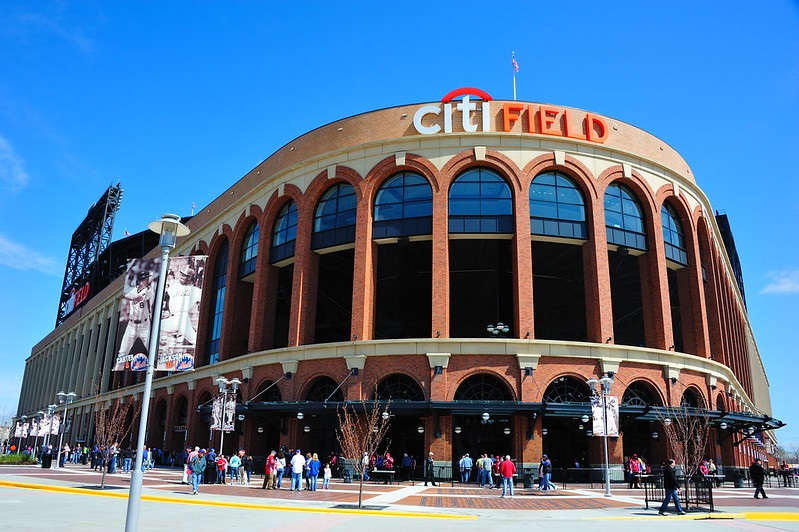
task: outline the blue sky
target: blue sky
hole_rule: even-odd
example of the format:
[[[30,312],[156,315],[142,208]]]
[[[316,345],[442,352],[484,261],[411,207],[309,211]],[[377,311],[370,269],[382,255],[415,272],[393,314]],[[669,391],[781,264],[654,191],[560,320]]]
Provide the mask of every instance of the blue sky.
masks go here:
[[[437,100],[456,87],[479,87],[498,99],[512,98],[510,51],[515,50],[520,69],[517,79],[518,99],[583,108],[630,123],[663,139],[683,155],[714,208],[729,215],[742,262],[751,322],[770,381],[774,415],[790,424],[777,433],[783,446],[799,445],[799,409],[795,408],[797,346],[793,336],[799,323],[799,188],[795,160],[799,150],[799,6],[789,1],[557,2],[371,2],[157,2],[17,1],[0,2],[0,277],[4,293],[0,305],[0,413],[15,413],[26,356],[53,327],[72,232],[108,185],[120,181],[125,191],[113,238],[142,230],[164,212],[190,215],[192,202],[204,207],[244,174],[290,140],[327,122],[384,107]]]

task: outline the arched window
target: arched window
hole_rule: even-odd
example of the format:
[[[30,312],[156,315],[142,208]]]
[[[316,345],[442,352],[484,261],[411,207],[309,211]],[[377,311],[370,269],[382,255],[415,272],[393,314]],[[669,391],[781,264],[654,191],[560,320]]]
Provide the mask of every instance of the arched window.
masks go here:
[[[297,231],[298,215],[296,204],[292,199],[282,207],[277,216],[273,227],[270,254],[270,262],[272,264],[293,256],[295,251],[296,235]]]
[[[325,192],[316,207],[313,223],[312,249],[319,249],[354,242],[355,232],[357,200],[354,189],[349,183],[338,183]]]
[[[226,240],[220,247],[215,261],[211,292],[211,309],[210,324],[206,349],[209,364],[213,364],[219,362],[220,352],[220,344],[225,297],[227,274],[227,269],[229,254],[229,245]]]
[[[552,382],[547,388],[542,399],[544,403],[588,403],[590,400],[590,391],[587,384],[584,382],[572,377],[559,377]]]
[[[604,197],[605,219],[607,230],[607,242],[617,245],[640,250],[646,250],[646,237],[642,212],[637,200],[629,188],[622,184],[614,183],[608,187]]]
[[[382,380],[378,386],[375,399],[379,400],[404,401],[424,401],[424,394],[418,383],[410,377],[404,374],[394,374],[388,376]]]
[[[252,222],[248,227],[243,239],[239,267],[239,278],[245,277],[255,272],[256,266],[256,262],[258,251],[259,234],[260,232],[258,222]]]
[[[336,382],[331,377],[318,377],[311,385],[306,396],[306,401],[317,402],[326,402],[324,401],[340,402],[344,400],[343,392]]]
[[[380,187],[375,198],[374,209],[373,238],[382,238],[428,234],[432,234],[432,189],[426,179],[414,173],[402,172],[386,180]]]
[[[258,402],[282,402],[282,395],[278,386],[275,386],[275,381],[268,380],[261,383],[253,396]]]
[[[474,168],[463,173],[452,184],[449,194],[449,233],[513,233],[514,229],[512,192],[506,181],[496,173],[484,168]]]
[[[690,388],[685,390],[682,396],[680,407],[696,408],[700,408],[704,407],[704,401],[700,394],[695,390]]]
[[[454,400],[469,401],[514,401],[513,396],[506,383],[495,376],[486,374],[476,374],[464,380],[459,386],[454,395]]]
[[[650,406],[659,404],[656,394],[653,391],[650,385],[642,381],[635,381],[628,386],[624,393],[622,400],[622,405],[633,406]]]
[[[683,229],[674,209],[669,204],[664,204],[661,209],[661,217],[665,246],[665,253],[667,258],[682,265],[687,265],[688,263]]]
[[[571,179],[561,174],[550,172],[537,176],[532,182],[529,193],[531,233],[538,235],[585,239],[587,235],[587,227],[585,213],[585,203],[582,195]]]

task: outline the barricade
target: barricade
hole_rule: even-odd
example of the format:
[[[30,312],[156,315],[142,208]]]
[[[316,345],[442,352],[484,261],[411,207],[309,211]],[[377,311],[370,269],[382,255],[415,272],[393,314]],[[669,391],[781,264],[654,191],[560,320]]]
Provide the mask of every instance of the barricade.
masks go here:
[[[681,504],[685,504],[685,509],[700,509],[714,513],[713,488],[716,479],[700,476],[690,479],[680,476],[677,480],[683,488],[680,494]],[[659,506],[665,498],[665,492],[662,475],[641,475],[644,488],[644,497],[647,510],[651,508],[649,502]]]

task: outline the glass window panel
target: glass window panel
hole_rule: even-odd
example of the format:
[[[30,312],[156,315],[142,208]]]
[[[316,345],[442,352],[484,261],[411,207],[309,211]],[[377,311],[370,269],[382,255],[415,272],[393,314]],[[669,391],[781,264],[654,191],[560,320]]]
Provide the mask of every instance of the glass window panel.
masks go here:
[[[578,190],[572,188],[568,188],[558,187],[558,201],[562,203],[569,203],[583,205],[583,200],[581,195]]]
[[[610,194],[606,194],[604,200],[605,212],[621,212],[621,200],[617,197]]]
[[[481,214],[486,215],[503,215],[512,214],[512,205],[510,201],[506,200],[494,200],[492,201],[485,201],[481,202],[482,210]]]
[[[581,205],[571,205],[559,204],[559,218],[564,220],[579,221],[585,221],[585,208]]]
[[[469,198],[478,198],[480,195],[480,188],[479,183],[456,182],[451,188],[450,195],[450,199]]]
[[[558,211],[557,204],[548,202],[535,201],[531,203],[530,211],[531,209],[531,215],[536,217],[553,218],[558,218]]]
[[[405,204],[404,209],[404,217],[409,218],[415,217],[432,216],[432,202],[421,202],[415,203]]]
[[[610,211],[606,211],[605,215],[606,225],[613,227],[619,228],[623,227],[623,218],[621,214],[617,212]]]
[[[635,216],[640,216],[640,211],[636,202],[626,199],[622,201],[623,213]]]
[[[403,215],[402,208],[402,204],[389,204],[385,205],[380,205],[376,206],[375,213],[375,220],[379,221],[382,220],[387,220],[400,219]]]
[[[534,180],[534,184],[553,185],[557,184],[557,174],[551,173],[546,173],[537,176]]]
[[[454,215],[458,215],[479,214],[479,207],[480,205],[478,201],[470,200],[459,200],[455,201],[450,201],[450,214]]]

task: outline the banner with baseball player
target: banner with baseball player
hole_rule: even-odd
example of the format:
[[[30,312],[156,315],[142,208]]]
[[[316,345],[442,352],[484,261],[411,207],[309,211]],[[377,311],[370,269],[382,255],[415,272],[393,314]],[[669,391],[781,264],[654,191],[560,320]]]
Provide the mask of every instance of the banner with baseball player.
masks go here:
[[[18,421],[17,421],[15,426],[14,437],[17,438],[22,438],[23,430],[23,426],[22,422]]]
[[[160,269],[160,257],[149,259],[134,259],[129,261],[123,291],[123,295],[120,305],[120,312],[117,342],[118,349],[114,371],[120,371],[128,369],[138,371],[146,370],[149,358],[148,346],[155,302],[155,295]]]
[[[155,370],[160,371],[182,371],[194,369],[198,327],[203,281],[207,256],[179,256],[170,259],[165,286],[161,319],[158,353]]]
[[[619,409],[618,398],[614,396],[606,396],[607,424],[607,435],[610,437],[619,437]],[[605,428],[604,411],[601,397],[596,395],[591,397],[591,405],[593,421],[593,436],[605,436]]]
[[[50,425],[50,434],[55,435],[59,434],[61,424],[60,423],[60,414],[53,414]]]
[[[233,431],[235,427],[236,395],[232,393],[219,393],[214,399],[212,406],[211,421],[210,430],[223,430],[227,432]]]

